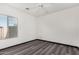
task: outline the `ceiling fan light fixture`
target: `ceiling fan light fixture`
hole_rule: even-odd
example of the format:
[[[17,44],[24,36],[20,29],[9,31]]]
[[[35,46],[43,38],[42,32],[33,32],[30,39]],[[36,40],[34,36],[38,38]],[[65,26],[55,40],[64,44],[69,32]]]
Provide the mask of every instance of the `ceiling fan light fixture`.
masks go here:
[[[40,5],[38,6],[42,8],[45,6],[42,4]]]

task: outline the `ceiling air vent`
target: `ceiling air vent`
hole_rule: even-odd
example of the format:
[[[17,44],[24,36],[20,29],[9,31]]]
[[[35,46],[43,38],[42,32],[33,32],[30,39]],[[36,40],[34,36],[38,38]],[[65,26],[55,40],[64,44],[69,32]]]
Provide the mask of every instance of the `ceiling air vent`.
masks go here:
[[[29,8],[26,8],[26,10],[29,10]]]

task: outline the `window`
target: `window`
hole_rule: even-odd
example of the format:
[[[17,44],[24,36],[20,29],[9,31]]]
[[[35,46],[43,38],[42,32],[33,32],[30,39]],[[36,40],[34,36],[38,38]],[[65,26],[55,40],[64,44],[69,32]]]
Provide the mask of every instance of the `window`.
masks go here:
[[[10,38],[17,37],[17,19],[14,17],[10,16],[0,15],[0,39]]]

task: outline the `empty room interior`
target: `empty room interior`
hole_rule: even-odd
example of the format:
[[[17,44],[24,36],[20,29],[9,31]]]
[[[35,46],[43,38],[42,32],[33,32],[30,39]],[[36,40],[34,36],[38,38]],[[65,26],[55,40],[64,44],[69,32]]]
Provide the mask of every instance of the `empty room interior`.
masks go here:
[[[0,55],[79,55],[79,3],[0,3]]]

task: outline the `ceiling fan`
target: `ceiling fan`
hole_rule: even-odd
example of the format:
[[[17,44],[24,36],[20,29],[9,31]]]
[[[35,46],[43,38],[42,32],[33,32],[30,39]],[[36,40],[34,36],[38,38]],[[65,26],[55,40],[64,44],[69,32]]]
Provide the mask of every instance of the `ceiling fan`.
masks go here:
[[[24,9],[29,10],[37,8],[43,8],[45,6],[42,4],[40,4],[35,7],[30,8],[28,7]]]

